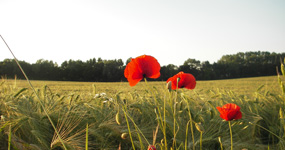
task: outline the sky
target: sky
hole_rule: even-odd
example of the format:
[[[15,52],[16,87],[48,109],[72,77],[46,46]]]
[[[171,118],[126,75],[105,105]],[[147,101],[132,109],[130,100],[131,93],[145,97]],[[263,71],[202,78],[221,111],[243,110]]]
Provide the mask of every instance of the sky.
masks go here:
[[[106,60],[121,59],[125,62],[130,57],[134,58],[143,54],[150,55],[156,58],[161,65],[173,64],[178,66],[183,64],[189,58],[212,63],[216,62],[224,55],[252,51],[266,51],[280,53],[285,52],[285,0],[279,0],[159,0],[0,0],[0,34],[5,40],[14,53],[18,60],[34,63],[40,59],[49,60],[59,64],[70,59],[86,61],[92,58],[101,58]],[[0,39],[0,61],[12,57],[4,42]]]

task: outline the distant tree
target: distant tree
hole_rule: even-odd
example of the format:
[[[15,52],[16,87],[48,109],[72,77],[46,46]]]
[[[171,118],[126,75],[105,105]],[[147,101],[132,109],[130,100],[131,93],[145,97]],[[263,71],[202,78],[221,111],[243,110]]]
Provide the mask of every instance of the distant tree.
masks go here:
[[[53,61],[43,60],[45,59],[39,59],[41,60],[37,60],[35,64],[32,64],[32,71],[31,75],[33,79],[42,80],[57,80],[59,77],[59,72],[58,74],[59,69],[57,65],[58,64],[53,63]]]
[[[14,59],[5,59],[4,61],[0,62],[0,75],[4,77],[11,78],[15,78],[13,77],[17,76],[17,78],[24,79],[23,73],[22,73]],[[31,75],[31,70],[32,68],[30,64],[24,61],[19,61],[19,63],[22,67],[27,75]]]
[[[118,81],[122,80],[123,76],[123,61],[120,59],[116,60],[116,59],[114,60],[104,60],[104,66],[103,73],[104,81]]]
[[[232,78],[249,77],[260,76],[275,75],[276,73],[276,68],[280,63],[280,58],[284,58],[285,54],[285,53],[278,54],[274,53],[257,51],[258,52],[248,52],[242,53],[242,52],[232,55],[224,55],[219,61],[218,59],[217,65],[219,65],[224,69],[219,71],[225,71],[225,76],[219,76],[222,78]]]
[[[84,63],[80,60],[75,60],[77,61],[71,60],[67,61],[66,61],[62,63],[61,68],[61,75],[63,80],[76,81],[84,81],[83,75],[84,69]]]
[[[95,69],[97,61],[96,62],[96,58],[92,58],[92,59],[87,60],[85,64],[84,62],[84,66],[83,77],[85,81],[96,81],[96,73]]]
[[[160,71],[161,75],[159,79],[160,80],[166,81],[169,77],[171,77],[176,74],[178,73],[178,67],[172,64],[170,64],[166,66],[162,66]]]
[[[95,81],[104,81],[103,76],[104,64],[103,60],[99,57],[97,60],[97,64],[96,62],[94,69],[95,75],[96,76]]]
[[[201,71],[199,77],[200,75],[200,79],[207,80],[212,80],[217,78],[217,75],[214,69],[213,65],[211,65],[209,61],[205,61],[201,63]]]
[[[261,76],[276,75],[276,67],[280,65],[280,60],[285,58],[285,53],[275,53],[256,51],[258,52],[240,52],[236,54],[222,56],[218,61],[211,64],[207,61],[201,63],[199,60],[188,58],[183,64],[178,67],[172,64],[161,67],[161,75],[159,79],[165,81],[170,77],[181,71],[192,74],[199,80],[207,80],[222,79],[235,78],[248,77]],[[124,66],[122,59],[108,60],[104,60],[100,57],[97,59],[93,58],[84,62],[80,60],[71,60],[65,61],[59,66],[52,61],[41,59],[34,64],[30,64],[24,61],[18,61],[30,79],[41,80],[53,80],[76,81],[98,81],[127,81],[124,77],[124,68],[132,59],[128,58]],[[0,75],[9,78],[14,78],[15,74],[19,78],[24,79],[23,75],[16,63],[13,59],[6,59],[0,63]]]
[[[133,57],[128,58],[126,61],[126,66],[130,61],[131,63],[132,58]]]
[[[179,71],[182,71],[186,73],[190,73],[194,75],[197,79],[200,79],[201,65],[200,61],[197,61],[199,60],[189,58],[189,59],[186,60],[183,65],[179,66]]]

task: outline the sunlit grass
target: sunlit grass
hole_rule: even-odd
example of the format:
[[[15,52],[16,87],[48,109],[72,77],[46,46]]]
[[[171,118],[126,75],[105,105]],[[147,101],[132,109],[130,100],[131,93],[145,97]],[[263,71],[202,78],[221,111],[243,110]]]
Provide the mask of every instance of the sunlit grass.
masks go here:
[[[243,114],[243,119],[231,121],[234,149],[281,149],[285,148],[284,96],[281,91],[277,76],[263,77],[208,81],[198,81],[195,90],[180,89],[176,91],[169,92],[166,88],[166,82],[142,82],[131,88],[127,82],[102,83],[86,82],[31,81],[50,117],[55,124],[58,131],[68,149],[112,149],[133,149],[146,149],[150,143],[155,145],[157,149],[169,149],[173,147],[177,149],[229,149],[231,144],[228,124],[220,118],[215,106],[221,106],[227,103],[234,103],[240,106]],[[1,147],[23,149],[63,149],[54,131],[31,89],[25,80],[12,80],[2,79],[0,86],[0,111],[1,115],[0,130]],[[203,134],[194,127],[200,122],[204,129]],[[173,140],[175,134],[175,146]],[[174,97],[176,102],[174,106]]]
[[[144,92],[146,89],[144,82],[138,83],[138,86],[130,87],[127,82],[87,82],[53,81],[41,81],[33,80],[32,83],[34,87],[39,88],[46,85],[55,93],[63,94],[72,92],[81,94],[100,93],[104,93],[115,94],[118,92]],[[254,93],[260,86],[264,86],[263,89],[265,90],[269,90],[272,92],[279,92],[280,90],[277,77],[275,76],[267,76],[265,77],[257,77],[234,79],[217,80],[201,81],[197,81],[196,88],[192,91],[200,92],[204,92],[210,90],[223,90],[232,91],[237,94],[246,95],[250,95]],[[19,88],[29,88],[28,83],[24,80],[17,79],[16,81],[11,79],[9,80],[5,80],[5,84],[11,86],[11,87],[16,86]],[[165,88],[166,81],[156,81],[154,82],[147,82],[151,87],[154,86],[157,88]]]

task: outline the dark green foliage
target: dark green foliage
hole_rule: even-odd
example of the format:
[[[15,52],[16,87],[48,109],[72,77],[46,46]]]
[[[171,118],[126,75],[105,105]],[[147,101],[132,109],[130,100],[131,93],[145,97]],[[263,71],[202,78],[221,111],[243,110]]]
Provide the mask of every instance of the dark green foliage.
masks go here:
[[[202,62],[190,58],[185,61],[182,65],[178,66],[171,64],[165,66],[161,66],[161,76],[158,80],[166,81],[170,77],[181,71],[192,74],[199,80],[206,80],[223,79],[249,77],[262,76],[276,75],[276,67],[280,65],[280,59],[285,57],[285,53],[278,54],[276,53],[263,52],[257,51],[259,52],[248,52],[222,56],[222,58],[211,65],[208,61]],[[72,60],[64,61],[60,66],[52,61],[49,61],[41,59],[34,64],[30,64],[20,60],[21,65],[30,79],[38,80],[83,81],[97,81],[102,82],[107,81],[111,82],[116,81],[125,81],[124,72],[125,65],[121,59],[109,60],[105,60],[92,58],[84,62],[80,60]],[[14,78],[15,74],[18,78],[23,79],[22,73],[20,71],[14,60],[10,59],[6,59],[0,63],[0,75],[9,78]],[[130,58],[126,61],[129,62]]]

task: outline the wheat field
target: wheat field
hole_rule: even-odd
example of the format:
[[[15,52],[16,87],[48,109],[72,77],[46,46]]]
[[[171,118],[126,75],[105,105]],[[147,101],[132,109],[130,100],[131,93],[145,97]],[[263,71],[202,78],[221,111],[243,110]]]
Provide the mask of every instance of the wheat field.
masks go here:
[[[242,119],[231,121],[233,144],[234,149],[285,149],[284,95],[280,86],[284,79],[278,80],[278,76],[260,77],[224,80],[198,81],[195,90],[179,89],[171,92],[166,89],[166,82],[161,81],[151,82],[142,82],[131,88],[127,82],[118,82],[110,83],[47,81],[31,81],[35,92],[25,80],[15,79],[2,79],[0,89],[0,111],[1,115],[0,130],[0,149],[94,149],[98,150],[105,149],[147,149],[148,145],[153,145],[158,149],[230,149],[231,144],[228,124],[220,118],[216,107],[229,103],[234,103],[240,106],[243,115]],[[196,126],[204,128],[202,133]]]

